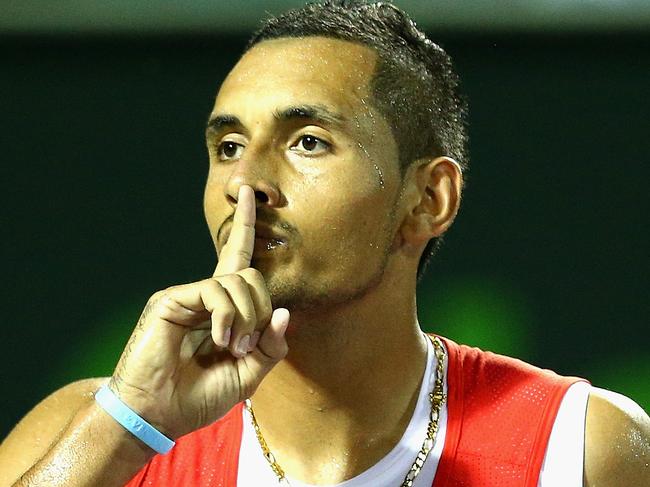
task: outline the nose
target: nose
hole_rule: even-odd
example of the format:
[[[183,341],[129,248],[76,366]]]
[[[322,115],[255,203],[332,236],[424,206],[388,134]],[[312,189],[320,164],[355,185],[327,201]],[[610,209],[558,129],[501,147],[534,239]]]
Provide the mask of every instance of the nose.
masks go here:
[[[240,186],[245,185],[250,186],[254,191],[257,206],[265,205],[271,207],[279,207],[281,200],[280,192],[276,185],[264,178],[254,178],[250,177],[233,177],[228,183],[225,188],[226,198],[229,204],[234,208],[236,207]]]
[[[247,146],[242,156],[231,163],[226,183],[223,189],[228,204],[234,209],[237,204],[239,190],[242,185],[249,185],[254,191],[257,209],[266,206],[274,208],[281,206],[281,193],[276,182],[279,168],[278,163],[269,142],[264,137],[259,137],[259,140],[251,140]]]

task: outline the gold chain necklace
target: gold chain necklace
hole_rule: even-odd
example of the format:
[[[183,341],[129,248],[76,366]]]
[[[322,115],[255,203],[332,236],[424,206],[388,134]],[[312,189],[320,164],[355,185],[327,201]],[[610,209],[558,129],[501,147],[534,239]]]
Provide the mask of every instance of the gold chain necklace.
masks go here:
[[[438,337],[430,337],[434,347],[437,363],[434,389],[429,394],[430,404],[431,406],[427,434],[421,448],[400,487],[412,487],[414,481],[420,472],[434,444],[437,432],[441,408],[446,400],[446,395],[443,391],[443,384],[445,351]],[[254,414],[251,401],[247,398],[245,405],[250,415],[252,424],[257,438],[264,455],[271,468],[277,477],[280,484],[290,485],[281,466],[277,462],[273,454],[270,450],[262,434]]]

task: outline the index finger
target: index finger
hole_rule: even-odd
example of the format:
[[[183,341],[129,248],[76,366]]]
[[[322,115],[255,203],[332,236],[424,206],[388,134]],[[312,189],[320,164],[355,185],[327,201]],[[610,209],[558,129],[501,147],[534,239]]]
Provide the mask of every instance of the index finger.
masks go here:
[[[254,249],[256,212],[254,191],[250,186],[242,185],[239,190],[238,200],[234,215],[232,228],[228,240],[222,249],[214,274],[214,276],[234,273],[249,267]]]

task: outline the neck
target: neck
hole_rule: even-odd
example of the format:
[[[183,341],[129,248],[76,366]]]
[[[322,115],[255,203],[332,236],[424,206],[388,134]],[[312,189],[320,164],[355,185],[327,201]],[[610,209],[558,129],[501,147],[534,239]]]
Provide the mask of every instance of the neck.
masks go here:
[[[287,333],[290,352],[286,359],[276,366],[264,380],[252,399],[256,416],[269,447],[289,476],[311,483],[335,483],[352,477],[373,465],[392,449],[402,436],[414,410],[426,362],[426,344],[417,321],[414,284],[412,289],[402,283],[385,280],[361,299],[351,303],[315,313],[292,313],[290,327]]]

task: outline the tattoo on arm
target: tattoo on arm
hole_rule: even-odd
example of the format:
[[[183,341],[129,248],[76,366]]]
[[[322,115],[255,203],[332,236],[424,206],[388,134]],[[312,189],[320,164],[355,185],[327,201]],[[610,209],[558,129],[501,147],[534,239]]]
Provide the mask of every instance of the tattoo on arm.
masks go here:
[[[127,362],[129,357],[132,352],[133,347],[138,337],[142,332],[147,319],[154,306],[158,303],[159,299],[155,299],[148,302],[143,311],[131,336],[119,360],[115,370],[109,382],[109,387],[114,393],[119,394],[125,383],[121,373],[122,369]]]

